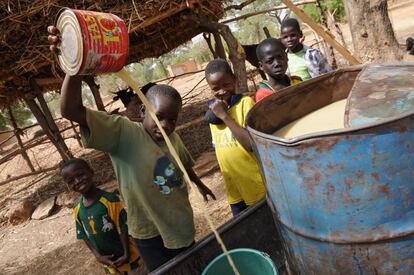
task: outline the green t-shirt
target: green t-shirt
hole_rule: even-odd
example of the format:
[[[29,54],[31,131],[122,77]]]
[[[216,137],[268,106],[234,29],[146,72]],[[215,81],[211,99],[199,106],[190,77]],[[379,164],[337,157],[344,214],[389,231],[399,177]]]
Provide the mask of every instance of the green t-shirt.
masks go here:
[[[124,253],[123,247],[120,238],[120,233],[128,233],[127,220],[127,215],[121,202],[115,194],[106,192],[102,190],[98,189],[100,196],[94,203],[87,207],[84,206],[82,197],[76,201],[73,207],[76,224],[76,235],[78,239],[90,240],[94,248],[102,255],[114,255],[114,259],[121,257]],[[134,242],[130,237],[129,244],[130,259],[129,263],[122,265],[119,269],[123,271],[128,271],[138,267],[138,252]],[[109,273],[116,273],[116,270],[104,265],[105,270]]]
[[[118,115],[109,115],[103,112],[87,109],[86,116],[88,127],[81,127],[82,138],[85,147],[98,149],[109,153],[119,184],[121,195],[125,203],[128,215],[128,224],[129,232],[134,238],[147,239],[161,235],[166,247],[172,249],[180,248],[188,246],[194,241],[195,232],[192,209],[188,197],[188,191],[181,172],[168,151],[165,142],[156,143],[146,131],[141,123],[133,122],[126,118]],[[177,133],[172,133],[170,138],[185,167],[191,167],[194,162]]]
[[[307,65],[306,65],[304,57],[305,53],[304,48],[300,51],[295,53],[289,52],[288,53],[288,70],[291,76],[298,76],[304,81],[310,79],[311,77],[310,73],[309,73]]]

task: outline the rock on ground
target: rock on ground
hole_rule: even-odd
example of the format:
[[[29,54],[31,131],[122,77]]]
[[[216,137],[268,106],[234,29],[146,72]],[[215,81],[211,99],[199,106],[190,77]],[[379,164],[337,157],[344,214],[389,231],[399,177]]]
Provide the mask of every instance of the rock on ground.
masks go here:
[[[16,225],[25,221],[29,219],[31,216],[35,208],[32,203],[28,200],[24,200],[18,202],[12,206],[10,208],[6,215],[6,217],[11,224]]]
[[[37,220],[41,220],[48,217],[52,212],[54,210],[55,206],[56,197],[51,197],[40,204],[33,213],[31,217],[32,219]]]

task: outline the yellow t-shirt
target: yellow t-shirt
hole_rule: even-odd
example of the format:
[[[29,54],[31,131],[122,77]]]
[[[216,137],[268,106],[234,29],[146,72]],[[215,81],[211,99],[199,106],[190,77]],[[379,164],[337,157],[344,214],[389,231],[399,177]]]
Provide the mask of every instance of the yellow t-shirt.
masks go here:
[[[212,135],[212,141],[215,148],[217,158],[223,176],[226,189],[227,197],[229,204],[235,204],[244,200],[247,205],[254,204],[265,196],[265,190],[258,163],[254,154],[245,150],[243,146],[236,140],[231,131],[225,124],[214,125],[210,123],[210,128]],[[247,113],[252,108],[255,103],[250,97],[244,96],[234,105],[228,111],[230,116],[239,126],[244,127]]]

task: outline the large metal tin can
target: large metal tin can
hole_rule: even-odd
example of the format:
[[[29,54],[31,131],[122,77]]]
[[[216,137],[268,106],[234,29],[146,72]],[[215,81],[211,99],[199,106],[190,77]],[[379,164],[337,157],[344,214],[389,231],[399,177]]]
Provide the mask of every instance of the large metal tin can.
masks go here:
[[[61,10],[56,23],[56,26],[59,31],[61,40],[58,57],[60,66],[64,72],[70,75],[93,75],[119,71],[124,65],[126,61],[128,53],[128,33],[124,22],[118,17],[113,14],[79,10],[66,8]]]
[[[254,143],[254,148],[265,179],[269,203],[273,211],[276,223],[281,232],[285,250],[291,270],[298,274],[414,274],[414,79],[414,64],[405,66],[373,66],[368,73],[373,78],[360,80],[365,86],[360,97],[353,100],[359,109],[351,119],[349,128],[309,134],[288,140],[271,135],[278,129],[302,116],[338,100],[347,98],[363,67],[357,67],[336,71],[318,78],[310,80],[264,99],[253,107],[247,116],[247,127]],[[378,70],[384,75],[379,77]],[[370,107],[368,102],[375,102]]]

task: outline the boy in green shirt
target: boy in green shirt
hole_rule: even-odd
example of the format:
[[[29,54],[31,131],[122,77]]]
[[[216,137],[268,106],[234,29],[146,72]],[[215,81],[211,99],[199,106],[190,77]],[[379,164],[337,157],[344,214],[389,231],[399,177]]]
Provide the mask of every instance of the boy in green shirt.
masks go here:
[[[82,195],[75,203],[73,207],[76,224],[76,232],[77,238],[83,240],[99,262],[103,265],[106,273],[113,274],[124,274],[139,267],[139,257],[137,249],[133,240],[128,234],[127,219],[126,213],[120,200],[115,194],[106,192],[96,187],[93,180],[93,176],[94,172],[85,160],[77,158],[73,158],[66,162],[61,167],[61,174],[64,180],[72,190]]]
[[[142,106],[143,123],[133,122],[127,118],[85,108],[82,101],[81,90],[82,77],[66,75],[61,90],[61,113],[64,118],[76,122],[80,125],[84,147],[93,148],[109,153],[119,184],[119,189],[127,210],[129,234],[134,238],[142,259],[150,271],[154,270],[186,249],[194,243],[195,230],[192,210],[188,196],[188,191],[181,172],[169,152],[160,131],[146,110]],[[154,110],[164,130],[170,139],[186,169],[190,178],[197,186],[206,201],[209,196],[215,199],[214,195],[208,187],[204,185],[192,169],[194,162],[177,133],[174,132],[178,116],[182,106],[182,100],[180,95],[173,87],[166,85],[155,85],[149,89],[146,95]],[[52,52],[56,52],[59,41],[56,28],[52,26],[48,28],[50,34],[48,39],[52,44],[50,48]]]
[[[145,109],[142,109],[144,116],[143,124],[131,121],[127,118],[85,108],[82,104],[81,95],[81,77],[67,75],[61,88],[61,110],[62,116],[80,124],[84,147],[97,149],[109,153],[119,183],[120,193],[127,208],[129,232],[135,240],[141,256],[150,271],[155,269],[193,244],[195,232],[192,209],[189,201],[187,187],[183,179],[182,174],[169,152],[161,134],[155,123]],[[166,85],[155,85],[148,91],[147,98],[153,106],[157,116],[179,155],[191,179],[196,184],[206,201],[208,195],[214,198],[213,194],[201,181],[192,169],[194,162],[180,138],[174,131],[179,113],[182,105],[181,96],[173,87]]]
[[[316,49],[306,46],[300,42],[303,36],[299,23],[295,18],[288,18],[283,21],[281,25],[281,41],[287,49],[289,74],[292,75],[299,76],[304,81],[332,71],[331,67],[324,56]]]

